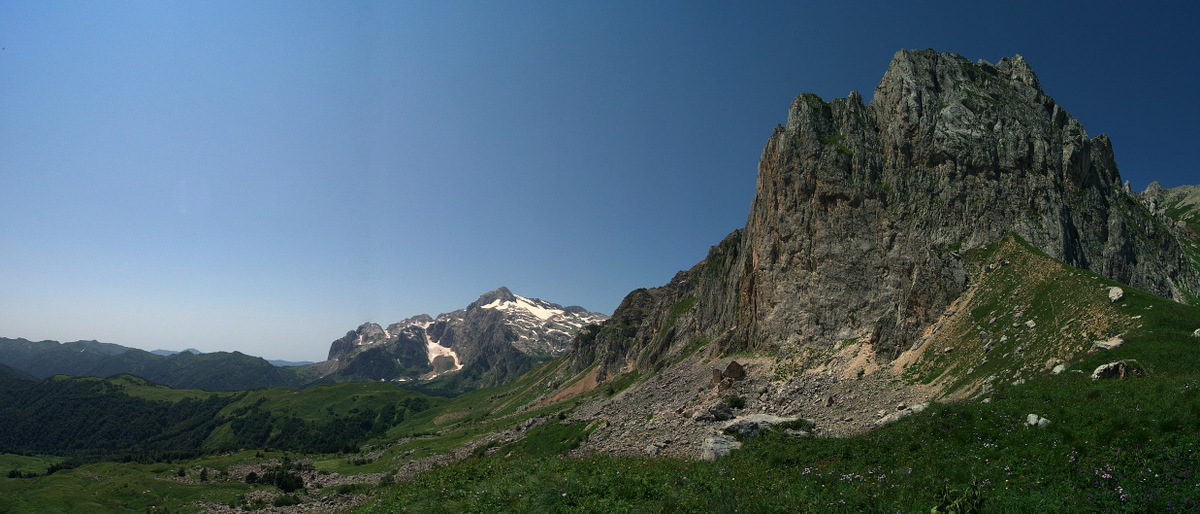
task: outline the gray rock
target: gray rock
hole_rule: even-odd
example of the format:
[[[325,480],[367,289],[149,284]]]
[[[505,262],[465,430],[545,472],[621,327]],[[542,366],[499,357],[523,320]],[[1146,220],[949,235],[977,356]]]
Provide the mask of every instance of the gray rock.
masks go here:
[[[783,417],[766,414],[751,414],[753,415],[744,416],[731,420],[722,426],[723,431],[734,432],[744,437],[757,437],[759,433],[776,424],[792,422],[799,418],[793,417]]]
[[[1068,368],[1065,364],[1059,364],[1055,366],[1054,367],[1051,372],[1054,376],[1060,374]]]
[[[1123,337],[1115,336],[1103,341],[1097,341],[1093,342],[1093,350],[1111,350],[1119,347],[1123,345]]]
[[[1036,322],[1032,320],[1029,320],[1025,322],[1025,324],[1028,328],[1032,329],[1036,327]]]
[[[1110,379],[1122,379],[1132,376],[1145,376],[1145,371],[1141,369],[1136,360],[1121,360],[1123,361],[1112,362],[1098,366],[1091,375],[1091,380]]]
[[[1026,424],[1028,426],[1033,426],[1041,428],[1044,428],[1050,424],[1050,420],[1031,413],[1027,415]]]
[[[741,447],[742,443],[730,436],[723,434],[713,434],[702,441],[700,459],[711,461],[716,460],[726,455],[733,450]]]
[[[1108,292],[1108,297],[1111,302],[1115,303],[1124,300],[1124,292],[1122,288],[1118,287],[1111,287]]]
[[[1193,333],[1192,336],[1196,338],[1200,338],[1200,329],[1196,329]]]
[[[891,413],[874,422],[876,426],[882,426],[897,421],[913,414],[919,413],[923,411],[928,407],[929,403],[921,403],[908,408],[902,409]]]
[[[664,442],[658,442],[649,444],[646,448],[645,451],[648,456],[654,457],[659,455],[662,449],[666,448],[668,444]]]
[[[731,407],[722,401],[717,401],[708,407],[707,412],[715,421],[723,421],[731,419],[735,416],[734,415]]]
[[[740,380],[745,377],[746,374],[743,366],[735,361],[731,361],[724,371],[721,373],[722,377],[734,380]]]

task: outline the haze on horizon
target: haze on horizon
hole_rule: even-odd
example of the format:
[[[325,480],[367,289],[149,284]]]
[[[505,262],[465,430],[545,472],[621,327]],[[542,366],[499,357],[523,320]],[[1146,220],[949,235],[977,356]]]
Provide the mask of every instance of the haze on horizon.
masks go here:
[[[385,325],[423,312],[433,315],[462,308],[486,291],[505,285],[517,294],[610,314],[629,290],[660,285],[705,257],[708,248],[746,222],[762,146],[796,94],[809,91],[830,100],[858,89],[868,99],[897,49],[930,47],[992,62],[1019,53],[1035,68],[1044,89],[1095,135],[1109,133],[1123,175],[1139,191],[1155,179],[1167,187],[1197,182],[1200,100],[1192,92],[1200,41],[1193,27],[1198,9],[1190,4],[1065,6],[1028,2],[966,6],[953,2],[803,5],[794,2],[749,6],[710,2],[650,5],[634,2],[573,5],[558,3],[176,3],[172,2],[88,3],[0,1],[0,200],[5,208],[0,239],[0,337],[101,341],[152,350],[238,351],[274,359],[322,361],[332,341],[366,320]]]

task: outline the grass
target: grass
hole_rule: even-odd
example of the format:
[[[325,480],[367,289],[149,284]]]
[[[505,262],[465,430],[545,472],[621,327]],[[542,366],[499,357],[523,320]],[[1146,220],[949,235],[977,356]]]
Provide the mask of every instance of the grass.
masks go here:
[[[275,501],[282,503],[298,500],[363,493],[372,489],[374,485],[350,485],[293,491],[290,498],[283,498],[284,492],[274,485],[244,483],[228,472],[236,465],[269,464],[305,458],[332,459],[337,456],[302,455],[256,450],[209,456],[191,460],[150,464],[103,462],[88,464],[36,478],[0,479],[0,512],[54,513],[99,512],[202,512],[206,503],[243,507],[253,510],[270,505]],[[0,462],[11,463],[15,456],[0,456]]]
[[[58,472],[49,476],[32,479],[0,479],[0,511],[7,512],[69,513],[108,512],[127,510],[146,512],[150,509],[171,506],[175,508],[204,499],[231,501],[239,494],[249,490],[244,484],[210,481],[203,484],[186,484],[163,480],[174,475],[176,467],[166,464],[143,465],[139,464],[103,462]]]
[[[48,456],[30,456],[10,454],[0,454],[0,477],[8,476],[10,472],[15,471],[25,475],[37,475],[44,474],[51,466],[64,460],[62,457]]]
[[[929,340],[923,358],[906,369],[906,376],[911,382],[944,384],[950,392],[972,393],[988,380],[1010,382],[1048,372],[1047,361],[1057,360],[1079,369],[1092,353],[1092,343],[1115,334],[1124,334],[1128,347],[1100,355],[1100,359],[1118,358],[1154,331],[1147,325],[1152,322],[1167,326],[1184,321],[1177,316],[1185,315],[1186,307],[1053,260],[1014,236],[1009,236],[999,243],[964,253],[964,262],[977,270],[968,301],[962,302],[935,337]],[[1115,304],[1108,300],[1107,291],[1110,286],[1121,286],[1127,295],[1124,301]],[[1148,310],[1159,309],[1152,318],[1145,316]]]

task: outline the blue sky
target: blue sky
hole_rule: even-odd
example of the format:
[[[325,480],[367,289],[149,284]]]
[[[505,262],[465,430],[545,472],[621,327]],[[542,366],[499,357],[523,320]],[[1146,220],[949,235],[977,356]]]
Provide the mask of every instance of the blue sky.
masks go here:
[[[991,62],[1020,53],[1033,65],[1045,89],[1093,134],[1109,133],[1123,174],[1139,190],[1155,179],[1168,186],[1199,182],[1198,12],[1187,3],[1139,4],[1004,2],[879,3],[589,2],[0,2],[0,336],[61,340],[94,339],[133,347],[242,352],[271,358],[322,360],[331,341],[365,321],[388,322],[461,308],[485,291],[504,285],[519,294],[610,313],[633,288],[658,286],[703,258],[709,247],[746,222],[762,146],[796,94],[811,91],[829,100],[859,89],[867,100],[899,48],[933,48]]]

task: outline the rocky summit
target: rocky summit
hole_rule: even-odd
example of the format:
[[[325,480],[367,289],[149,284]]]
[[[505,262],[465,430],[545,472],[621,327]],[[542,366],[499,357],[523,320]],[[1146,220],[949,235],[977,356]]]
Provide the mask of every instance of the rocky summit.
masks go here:
[[[399,381],[430,380],[458,375],[452,392],[501,384],[527,371],[535,364],[567,353],[576,332],[587,325],[603,322],[608,317],[577,306],[566,307],[538,299],[519,296],[502,287],[484,294],[465,308],[433,317],[424,314],[384,327],[374,323],[365,323],[331,344],[328,360],[315,366],[320,377],[329,381],[360,380],[392,380]]]
[[[877,353],[894,357],[910,347],[964,289],[967,277],[960,255],[1014,233],[1055,259],[1181,302],[1200,292],[1200,274],[1190,264],[1176,231],[1169,230],[1123,187],[1108,136],[1090,137],[1079,122],[1042,90],[1033,68],[1019,55],[996,63],[972,62],[957,54],[902,50],[897,52],[868,105],[858,92],[827,102],[812,93],[797,96],[788,110],[786,123],[775,128],[762,151],[755,195],[746,225],[710,250],[708,257],[661,288],[631,292],[602,331],[584,336],[572,357],[575,371],[598,362],[611,372],[631,365],[651,370],[666,356],[703,342],[714,354],[793,347],[828,347],[840,341],[867,341]]]
[[[930,389],[892,387],[888,379],[835,395],[830,390],[849,368],[871,376],[934,338],[960,302],[967,302],[981,271],[963,256],[1004,240],[1079,269],[1186,304],[1200,294],[1200,276],[1194,251],[1194,225],[1173,222],[1163,209],[1186,206],[1188,195],[1153,191],[1136,196],[1123,185],[1108,136],[1090,136],[1076,119],[1044,92],[1031,66],[1019,55],[993,63],[930,50],[897,52],[868,104],[857,91],[828,102],[814,94],[799,94],[789,106],[786,122],[772,130],[761,155],[755,195],[746,224],[710,250],[706,258],[662,287],[632,291],[605,324],[580,332],[568,357],[566,373],[585,373],[598,385],[628,373],[654,375],[633,390],[581,412],[584,417],[633,419],[666,409],[704,418],[709,412],[670,398],[694,396],[697,390],[718,394],[732,387],[764,401],[759,408],[788,415],[802,413],[791,393],[827,407],[852,398],[865,409],[918,404],[936,393]],[[653,435],[618,425],[594,433],[605,449],[641,448]],[[743,354],[748,376],[740,381],[707,380],[702,364],[726,365],[731,354]],[[781,384],[779,362],[798,357],[806,378]],[[826,421],[860,427],[870,425],[847,415]],[[826,434],[854,432],[853,426]]]

